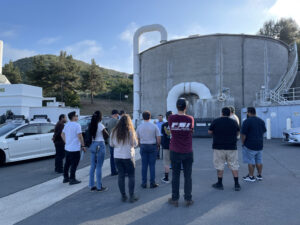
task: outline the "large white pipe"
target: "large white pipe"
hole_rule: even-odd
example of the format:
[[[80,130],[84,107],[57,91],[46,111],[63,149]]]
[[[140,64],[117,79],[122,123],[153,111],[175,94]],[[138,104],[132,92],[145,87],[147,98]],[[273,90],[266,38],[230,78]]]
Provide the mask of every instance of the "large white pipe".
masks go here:
[[[0,40],[0,74],[2,74],[2,67],[3,63],[2,65],[3,61],[3,42],[4,41]]]
[[[140,91],[140,69],[139,50],[139,39],[142,34],[148,32],[156,31],[160,32],[161,36],[161,40],[160,42],[162,43],[167,41],[167,32],[165,28],[162,25],[158,24],[152,24],[154,25],[149,25],[141,27],[135,32],[133,39],[133,58],[134,86],[134,96],[133,117],[133,121],[135,122],[140,119]]]
[[[288,130],[292,128],[292,123],[291,118],[287,118],[286,121],[286,129]]]
[[[169,91],[167,99],[167,109],[168,111],[172,111],[173,113],[177,113],[176,102],[180,96],[179,95],[192,93],[198,95],[199,99],[211,99],[212,97],[210,91],[207,86],[201,83],[195,82],[187,82],[183,83],[180,83],[176,85]]]
[[[267,137],[268,140],[271,139],[271,122],[270,118],[267,118],[266,121]]]

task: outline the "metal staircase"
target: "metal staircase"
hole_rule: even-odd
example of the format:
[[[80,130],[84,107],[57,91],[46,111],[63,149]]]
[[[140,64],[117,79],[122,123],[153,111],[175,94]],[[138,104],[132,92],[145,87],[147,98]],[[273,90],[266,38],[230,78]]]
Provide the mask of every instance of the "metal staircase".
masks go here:
[[[262,90],[258,93],[256,95],[256,104],[263,106],[271,105],[275,103],[275,104],[284,105],[295,104],[296,100],[298,103],[298,99],[293,99],[292,101],[289,97],[291,92],[290,88],[297,74],[298,68],[298,62],[297,47],[296,43],[290,45],[289,50],[290,50],[289,57],[289,70],[283,75],[275,88],[271,90]],[[292,91],[295,92],[295,90]]]

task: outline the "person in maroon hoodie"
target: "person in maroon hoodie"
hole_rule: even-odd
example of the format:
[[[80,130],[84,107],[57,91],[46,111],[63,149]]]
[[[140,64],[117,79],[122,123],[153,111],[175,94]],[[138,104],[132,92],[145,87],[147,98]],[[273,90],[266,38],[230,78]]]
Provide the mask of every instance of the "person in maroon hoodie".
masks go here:
[[[193,153],[192,144],[192,137],[194,126],[194,117],[187,115],[186,116],[187,102],[183,97],[177,100],[176,106],[179,114],[171,115],[169,116],[168,121],[171,133],[170,150],[170,156],[172,168],[172,198],[169,199],[168,202],[178,208],[180,177],[181,165],[183,166],[184,178],[184,197],[186,206],[189,206],[193,204],[192,195],[192,176]]]

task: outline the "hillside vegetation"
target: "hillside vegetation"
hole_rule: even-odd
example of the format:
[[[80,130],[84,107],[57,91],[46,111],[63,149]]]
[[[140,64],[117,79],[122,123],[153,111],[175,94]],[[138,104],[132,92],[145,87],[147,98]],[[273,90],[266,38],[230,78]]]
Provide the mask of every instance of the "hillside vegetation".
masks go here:
[[[59,60],[59,56],[47,54],[43,55],[38,55],[30,57],[24,58],[18,60],[13,62],[14,66],[19,68],[23,82],[26,82],[27,78],[26,73],[34,69],[34,59],[38,58],[39,57],[43,59],[45,63],[46,66],[48,66],[53,62],[58,62]],[[123,78],[128,78],[129,74],[105,68],[99,66],[103,73],[104,79]],[[80,71],[88,70],[90,64],[87,63],[79,60],[74,59],[72,60],[80,69]]]
[[[126,73],[104,68],[97,65],[94,59],[91,60],[91,64],[89,64],[79,60],[73,59],[72,55],[67,55],[67,52],[61,51],[59,56],[53,55],[38,55],[26,58],[20,59],[14,62],[11,61],[3,67],[3,72],[13,84],[19,83],[23,83],[31,85],[38,86],[43,88],[43,95],[46,97],[56,97],[58,101],[63,101],[69,106],[80,106],[80,97],[90,98],[90,104],[94,105],[94,98],[124,101],[132,102],[133,83],[132,79],[132,75]]]

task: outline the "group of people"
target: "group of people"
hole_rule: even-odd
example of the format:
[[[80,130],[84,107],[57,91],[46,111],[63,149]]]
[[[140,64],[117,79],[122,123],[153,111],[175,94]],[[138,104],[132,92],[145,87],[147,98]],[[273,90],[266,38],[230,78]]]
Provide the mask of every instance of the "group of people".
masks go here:
[[[165,183],[170,183],[169,174],[172,168],[172,196],[168,201],[171,205],[178,206],[180,183],[180,174],[182,169],[184,174],[184,194],[185,206],[193,205],[192,194],[192,167],[194,159],[192,141],[194,126],[194,117],[185,114],[189,103],[182,97],[176,103],[178,113],[174,114],[169,110],[166,114],[167,122],[163,122],[162,115],[155,124],[151,122],[151,114],[148,110],[142,113],[143,121],[135,130],[131,119],[128,114],[119,115],[117,110],[112,110],[112,117],[106,129],[102,123],[102,115],[100,111],[96,111],[93,115],[87,132],[91,137],[91,143],[87,146],[83,138],[80,125],[75,122],[79,119],[75,112],[70,112],[68,116],[70,121],[64,126],[66,118],[62,116],[55,129],[54,140],[57,151],[66,150],[66,160],[63,169],[61,165],[61,154],[57,154],[55,171],[64,173],[63,183],[69,182],[70,185],[79,183],[75,176],[76,169],[80,158],[80,151],[86,151],[87,147],[91,153],[91,163],[89,187],[91,191],[106,191],[108,187],[102,186],[102,170],[105,154],[105,141],[108,140],[111,156],[111,169],[112,175],[118,175],[118,184],[121,195],[121,200],[124,202],[128,200],[133,203],[139,199],[135,194],[135,147],[140,146],[141,164],[142,188],[148,188],[148,168],[150,172],[149,183],[149,188],[156,188],[160,186],[156,181],[155,167],[156,161],[159,157],[160,146],[162,150],[164,169],[164,176],[161,180]],[[237,146],[237,140],[241,139],[243,151],[243,162],[248,164],[249,173],[243,179],[250,182],[262,179],[262,170],[263,164],[262,160],[263,138],[266,129],[264,121],[257,117],[255,108],[247,107],[247,119],[243,121],[241,128],[233,107],[224,107],[220,118],[215,119],[211,124],[208,131],[212,135],[213,163],[217,173],[217,182],[211,186],[219,190],[223,190],[223,174],[226,163],[232,171],[234,182],[234,190],[241,191],[238,175],[239,164]],[[129,196],[125,193],[125,177],[128,177]],[[257,168],[257,177],[253,176],[255,168]],[[95,186],[94,178],[95,170],[97,181]]]

